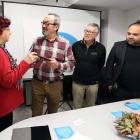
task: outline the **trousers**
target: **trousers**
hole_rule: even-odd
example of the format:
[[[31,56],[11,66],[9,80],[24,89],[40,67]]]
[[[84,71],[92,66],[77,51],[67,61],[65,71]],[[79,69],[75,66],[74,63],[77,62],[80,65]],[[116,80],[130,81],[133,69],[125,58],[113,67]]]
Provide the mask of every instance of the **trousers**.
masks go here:
[[[10,112],[10,113],[2,117],[0,117],[0,132],[7,128],[8,127],[12,125],[13,121],[13,112]]]
[[[84,85],[77,83],[73,81],[72,86],[73,103],[73,109],[77,109],[81,108],[83,102],[83,98],[86,90],[86,105],[87,107],[94,106],[96,101],[98,90],[98,84],[92,85]]]
[[[59,81],[52,83],[48,84],[44,84],[44,82],[39,80],[35,78],[33,78],[31,82],[32,92],[32,104],[31,102],[32,115],[33,117],[36,116],[42,115],[43,111],[43,107],[45,96],[47,99],[47,106],[48,114],[55,113],[57,112],[60,99],[62,90],[62,85],[61,81]]]

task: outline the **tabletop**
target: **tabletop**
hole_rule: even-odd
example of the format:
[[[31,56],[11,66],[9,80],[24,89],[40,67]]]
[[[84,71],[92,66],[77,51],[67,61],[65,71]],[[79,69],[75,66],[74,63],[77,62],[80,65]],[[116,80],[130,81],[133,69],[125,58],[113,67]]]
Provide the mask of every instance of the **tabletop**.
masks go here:
[[[115,129],[114,122],[116,118],[115,116],[110,113],[112,112],[123,111],[132,112],[140,114],[140,110],[133,110],[130,108],[124,105],[126,102],[130,102],[130,103],[134,102],[138,104],[140,104],[140,99],[134,99],[130,100],[126,100],[118,102],[111,103],[102,105],[98,105],[91,107],[68,111],[57,113],[44,115],[27,119],[17,123],[9,127],[0,133],[0,140],[11,140],[13,128],[19,128],[37,126],[41,126],[48,125],[49,127],[52,140],[58,140],[58,139],[55,133],[54,128],[61,127],[70,126],[74,132],[79,132],[84,135],[94,140],[125,140],[130,138],[122,137],[121,134],[116,130]],[[80,126],[76,126],[71,122],[79,119],[81,119],[86,122],[86,123]]]

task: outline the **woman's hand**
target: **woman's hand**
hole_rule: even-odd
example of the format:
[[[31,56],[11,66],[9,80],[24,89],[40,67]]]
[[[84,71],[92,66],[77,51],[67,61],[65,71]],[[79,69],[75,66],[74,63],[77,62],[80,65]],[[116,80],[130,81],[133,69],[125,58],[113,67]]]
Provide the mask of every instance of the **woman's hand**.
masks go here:
[[[32,64],[37,61],[39,57],[38,57],[36,52],[31,52],[31,53],[27,55],[24,59],[29,65]]]
[[[30,64],[30,68],[34,68],[34,67],[36,63],[37,62],[32,62],[34,63]]]

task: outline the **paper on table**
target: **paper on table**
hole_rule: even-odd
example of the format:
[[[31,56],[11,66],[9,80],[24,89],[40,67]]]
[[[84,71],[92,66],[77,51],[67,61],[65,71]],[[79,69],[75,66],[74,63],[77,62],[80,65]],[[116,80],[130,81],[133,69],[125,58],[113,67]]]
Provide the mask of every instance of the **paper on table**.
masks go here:
[[[137,110],[140,109],[140,105],[134,102],[132,103],[124,104],[127,106],[133,109],[133,110]]]
[[[70,138],[68,139],[71,140],[93,140],[83,135],[78,132],[75,132],[73,136]]]
[[[65,126],[67,127],[62,127],[54,128],[54,130],[59,140],[60,139],[70,138],[74,133],[70,126]]]
[[[111,112],[114,116],[118,118],[122,118],[122,111],[117,111],[119,112]]]
[[[75,121],[72,122],[77,126],[79,126],[85,123],[83,120],[79,119]]]

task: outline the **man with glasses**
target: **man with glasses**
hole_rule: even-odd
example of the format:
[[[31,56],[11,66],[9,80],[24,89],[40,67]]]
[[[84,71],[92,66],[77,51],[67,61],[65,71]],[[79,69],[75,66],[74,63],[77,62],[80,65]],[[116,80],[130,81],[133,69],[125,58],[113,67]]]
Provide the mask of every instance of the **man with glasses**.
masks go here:
[[[32,117],[42,115],[43,110],[43,106],[45,97],[47,98],[47,109],[49,114],[52,113],[56,113],[57,111],[61,95],[62,87],[61,79],[63,78],[62,72],[65,71],[71,71],[73,68],[75,62],[71,51],[70,42],[67,40],[58,36],[58,30],[60,26],[60,18],[57,14],[51,13],[44,18],[43,22],[41,22],[42,26],[42,32],[44,36],[43,37],[39,37],[35,39],[31,47],[29,52],[35,51],[39,55],[50,59],[44,60],[40,67],[36,69],[34,67],[33,73],[34,75],[31,83],[32,89],[32,106],[31,104],[32,112]]]
[[[140,53],[140,22],[138,19],[138,21],[130,25],[127,32],[126,39],[125,41],[116,42],[112,48],[108,57],[106,65],[107,71],[106,73],[107,77],[108,87],[111,92],[112,90],[112,96],[113,94],[114,101],[118,101],[136,98],[140,98]]]
[[[104,46],[95,40],[99,33],[99,29],[100,30],[98,25],[94,23],[90,23],[84,31],[85,32],[83,40],[77,42],[73,44],[72,49],[75,60],[75,67],[74,72],[72,77],[73,77],[72,91],[73,97],[73,109],[76,109],[81,108],[85,91],[86,91],[86,103],[87,107],[94,106],[97,97],[98,89],[98,83],[99,73],[103,66],[105,62],[106,51]]]

